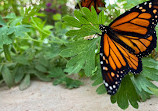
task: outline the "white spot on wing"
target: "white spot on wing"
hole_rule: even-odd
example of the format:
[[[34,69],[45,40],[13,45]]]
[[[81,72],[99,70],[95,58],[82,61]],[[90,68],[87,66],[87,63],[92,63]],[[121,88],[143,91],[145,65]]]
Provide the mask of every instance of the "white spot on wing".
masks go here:
[[[100,56],[103,56],[103,53],[100,53]]]
[[[105,80],[102,82],[104,83],[106,87],[108,87],[108,83],[105,82]]]
[[[113,84],[113,88],[116,88],[115,84],[114,86]]]
[[[148,3],[146,2],[143,4],[146,5]]]
[[[110,88],[110,90],[114,89],[111,87],[113,86],[108,87]]]

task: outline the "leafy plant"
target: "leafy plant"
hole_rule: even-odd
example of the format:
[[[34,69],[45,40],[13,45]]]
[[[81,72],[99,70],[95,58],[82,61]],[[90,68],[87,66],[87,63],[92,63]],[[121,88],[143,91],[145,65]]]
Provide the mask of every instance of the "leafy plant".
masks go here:
[[[66,48],[61,51],[60,55],[63,57],[70,58],[68,62],[67,63],[65,71],[69,74],[75,73],[79,73],[80,71],[84,71],[86,76],[90,76],[94,81],[93,86],[99,85],[100,86],[96,90],[98,94],[101,94],[106,93],[106,89],[102,83],[102,79],[99,61],[99,46],[100,38],[96,38],[88,41],[83,39],[85,36],[89,36],[97,33],[101,33],[99,30],[99,24],[108,24],[112,21],[108,19],[108,16],[112,17],[113,19],[115,18],[115,14],[118,16],[119,13],[116,13],[113,15],[111,15],[106,16],[103,11],[97,16],[96,12],[92,6],[91,11],[84,7],[80,10],[75,10],[74,12],[74,16],[76,17],[69,16],[65,16],[63,19],[65,24],[74,28],[66,33],[66,35],[71,37],[74,39],[70,42],[65,44]],[[150,95],[158,95],[157,90],[158,92],[158,87],[151,82],[154,81],[158,81],[157,79],[157,75],[158,69],[157,70],[158,62],[149,57],[143,59],[143,72],[140,74],[135,76],[132,74],[127,75],[123,79],[119,89],[117,93],[113,96],[111,96],[111,102],[114,103],[118,102],[117,103],[120,108],[124,109],[128,108],[129,104],[131,104],[134,108],[138,108],[138,102],[144,101],[150,98]],[[113,7],[115,10],[112,11],[116,11],[116,7]],[[116,4],[112,6],[117,6],[117,4]]]
[[[67,30],[67,28],[61,23],[60,19],[61,15],[53,16],[56,21],[54,26],[50,25],[46,25],[46,20],[42,20],[45,14],[39,13],[40,8],[41,10],[41,5],[37,5],[37,6],[25,8],[25,9],[22,8],[19,12],[19,14],[14,13],[14,11],[5,16],[0,16],[0,52],[1,56],[0,58],[1,62],[0,67],[0,84],[5,83],[9,87],[19,84],[19,90],[23,90],[29,87],[32,79],[37,78],[42,81],[53,81],[53,85],[61,84],[65,84],[67,88],[74,88],[78,87],[83,84],[83,83],[78,80],[74,79],[64,72],[65,65],[67,61],[65,58],[59,56],[59,54],[64,47],[64,45],[67,41],[65,35],[64,35]]]

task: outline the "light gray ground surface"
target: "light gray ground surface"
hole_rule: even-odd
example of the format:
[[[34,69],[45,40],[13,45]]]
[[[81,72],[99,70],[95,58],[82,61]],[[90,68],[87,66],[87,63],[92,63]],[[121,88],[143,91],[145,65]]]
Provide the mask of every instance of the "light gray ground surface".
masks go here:
[[[111,104],[110,100],[110,96],[106,94],[102,95],[98,95],[95,91],[97,87],[92,87],[91,85],[91,81],[87,79],[83,80],[85,84],[79,88],[70,90],[69,89],[65,89],[62,85],[54,86],[50,83],[45,82],[33,81],[30,87],[24,91],[19,91],[19,87],[16,87],[9,89],[5,87],[0,88],[0,111],[123,111],[116,105],[118,104]],[[139,109],[137,110],[131,107],[131,106],[125,111],[158,111],[158,99],[154,96],[150,99],[143,103],[139,103]]]

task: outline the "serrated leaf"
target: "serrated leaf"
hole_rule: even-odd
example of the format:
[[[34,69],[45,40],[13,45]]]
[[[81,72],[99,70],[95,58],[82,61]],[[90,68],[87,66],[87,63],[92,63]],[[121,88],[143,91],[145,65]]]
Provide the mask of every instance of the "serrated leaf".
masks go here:
[[[156,69],[151,68],[147,67],[144,67],[142,74],[144,76],[152,80],[157,81],[158,81],[158,70]]]
[[[155,95],[158,97],[158,88],[154,88],[150,87],[149,88],[154,94]]]
[[[28,88],[30,85],[30,74],[26,74],[25,77],[20,84],[19,88],[20,90],[24,90]]]
[[[63,20],[64,22],[65,20],[66,25],[74,27],[76,27],[80,28],[81,27],[81,23],[75,18],[71,16],[67,16],[69,15],[66,16],[62,18]]]
[[[8,27],[6,26],[2,27],[0,29],[0,47],[2,47],[4,43],[5,44],[11,44],[12,42],[11,38],[9,38],[8,34],[7,36]]]
[[[101,11],[99,14],[99,22],[100,24],[104,24],[106,21],[107,16],[105,14],[104,16],[104,11]]]
[[[136,81],[134,77],[131,77],[131,79],[136,89],[137,94],[140,96],[141,100],[141,101],[145,101],[150,98],[150,95],[152,95],[144,91],[142,87],[141,86],[142,82],[141,84],[141,81]]]
[[[151,68],[158,69],[158,61],[156,61],[150,58],[143,58],[143,66],[146,67]]]
[[[119,88],[119,89],[116,94],[111,97],[111,101],[112,103],[117,102],[118,106],[123,109],[124,109],[128,108],[129,104],[130,103],[134,108],[138,108],[139,95],[138,95],[132,82],[129,76],[130,75],[126,75],[124,79],[123,77],[123,79]]]
[[[92,15],[92,13],[88,8],[84,7],[83,6],[82,10],[84,14],[85,16],[86,14],[85,18],[86,16],[86,20],[89,20],[87,21],[93,24],[98,24],[98,20],[97,17]],[[94,12],[93,11],[93,13],[94,13]],[[95,17],[95,18],[94,19],[94,17]]]
[[[25,35],[25,33],[30,32],[30,29],[27,27],[31,27],[27,25],[17,25],[19,26],[14,26],[15,34],[16,37],[24,37]]]
[[[77,19],[78,22],[75,23],[80,23],[80,25],[78,24],[76,24],[76,28],[77,27],[80,29],[72,30],[71,30],[66,33],[67,37],[68,36],[74,37],[73,36],[77,38],[84,37],[90,35],[95,34],[100,32],[99,27],[98,20],[98,16],[97,18],[96,12],[94,8],[93,7],[91,13],[90,10],[88,8],[84,7],[80,10],[82,10],[82,14],[80,11],[75,10],[74,13],[75,17],[74,20]],[[67,23],[71,24],[71,21],[67,19],[63,20]],[[72,18],[70,18],[72,19],[74,18]]]
[[[89,23],[85,17],[86,16],[82,14],[84,13],[79,12],[81,11],[75,10],[74,13],[75,17],[83,24],[89,24]]]
[[[158,88],[156,86],[144,77],[140,74],[139,76],[136,76],[134,80],[137,86],[138,81],[140,84],[141,82],[140,86],[141,90],[143,89],[145,91],[150,94],[152,94],[152,93],[149,89],[148,87]]]
[[[66,43],[67,48],[62,51],[61,51],[60,55],[64,57],[68,57],[75,56],[70,59],[72,60],[69,60],[66,66],[66,67],[65,71],[69,73],[70,74],[74,73],[78,73],[82,68],[85,70],[85,74],[88,76],[90,76],[92,74],[92,70],[96,69],[95,68],[95,55],[96,43],[97,43],[99,39],[95,39],[90,41],[84,40],[82,40],[74,42],[67,44]]]

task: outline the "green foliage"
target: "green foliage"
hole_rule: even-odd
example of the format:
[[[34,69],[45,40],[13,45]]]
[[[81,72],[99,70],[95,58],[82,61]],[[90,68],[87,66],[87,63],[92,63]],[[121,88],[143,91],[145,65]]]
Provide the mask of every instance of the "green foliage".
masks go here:
[[[67,48],[63,50],[62,51],[60,54],[62,57],[71,57],[73,56],[73,58],[71,58],[68,62],[66,66],[65,72],[70,73],[68,74],[77,73],[82,69],[84,69],[86,75],[89,76],[93,73],[92,72],[95,68],[95,55],[96,43],[97,43],[99,39],[93,39],[95,40],[88,41],[84,40],[80,40],[78,41],[72,42],[65,44]]]
[[[47,25],[47,20],[46,22],[45,14],[39,12],[43,4],[31,6],[26,8],[19,6],[14,2],[11,0],[10,4],[12,8],[9,11],[7,15],[7,12],[1,14],[0,19],[0,55],[1,53],[0,62],[1,60],[0,69],[1,73],[0,74],[0,84],[5,82],[8,87],[16,86],[15,85],[19,84],[19,89],[24,90],[29,87],[31,83],[31,79],[35,78],[44,81],[53,81],[54,85],[60,84],[64,84],[68,88],[76,88],[83,84],[83,83],[76,79],[74,79],[65,73],[64,70],[67,60],[64,58],[58,55],[65,46],[64,45],[67,41],[65,34],[68,29],[60,21],[62,16],[61,14],[54,14],[53,18],[55,22],[54,21],[55,26]],[[8,2],[3,2],[6,4],[1,4],[5,7],[7,5],[9,6]],[[23,4],[22,0],[20,3]],[[0,8],[0,10],[5,10],[3,9]],[[17,6],[15,8],[15,3]],[[1,3],[4,1],[0,2]]]
[[[120,13],[117,8],[120,8],[120,6],[116,4],[112,4],[114,5],[110,5],[105,9],[105,13],[107,11],[106,15],[104,15],[103,10],[98,16],[96,13],[93,7],[92,6],[91,12],[86,8],[81,8],[80,11],[76,10],[75,9],[74,15],[75,17],[70,16],[66,16],[63,18],[64,22],[67,26],[76,27],[66,33],[66,35],[71,37],[73,38],[70,42],[65,44],[66,48],[65,49],[61,51],[60,55],[69,59],[67,63],[66,68],[67,69],[63,70],[69,74],[76,73],[80,73],[80,71],[84,71],[86,76],[91,76],[92,80],[94,81],[93,86],[99,85],[99,86],[96,91],[99,95],[100,94],[106,93],[106,89],[102,83],[102,78],[99,61],[99,55],[96,53],[99,52],[99,44],[100,38],[96,38],[88,41],[84,40],[84,36],[89,36],[98,33],[100,33],[99,28],[98,29],[99,24],[108,24],[115,18],[120,15],[121,11]],[[111,96],[111,102],[113,103],[117,103],[120,108],[125,109],[131,104],[134,108],[138,109],[138,102],[143,101],[145,101],[150,98],[151,95],[158,95],[158,87],[151,82],[154,81],[158,81],[157,76],[158,76],[157,71],[158,73],[158,62],[148,57],[143,59],[143,72],[140,74],[136,75],[130,74],[126,76],[125,77],[122,81],[122,82],[118,91],[114,96]],[[127,2],[123,2],[123,4],[121,0],[119,2],[125,7],[129,6],[128,7],[128,9],[133,6],[131,2],[128,5]]]
[[[124,109],[128,108],[129,104],[130,103],[134,108],[138,108],[138,105],[139,97],[133,84],[129,75],[125,76],[122,81],[119,89],[117,93],[113,96],[111,96],[111,101],[112,103],[116,103],[117,101],[119,108],[120,106],[123,110]]]
[[[78,80],[74,80],[70,78],[67,77],[64,72],[60,67],[56,67],[58,68],[54,68],[50,70],[50,74],[49,77],[52,77],[56,79],[53,81],[54,86],[55,85],[62,84],[66,84],[66,87],[69,88],[76,88],[83,84],[83,83]]]

